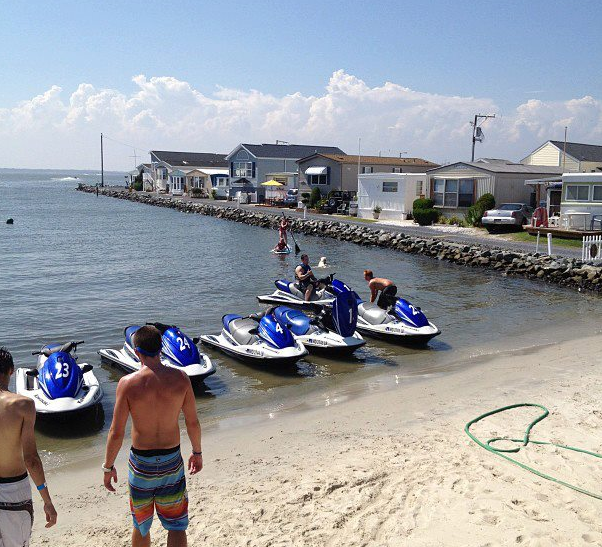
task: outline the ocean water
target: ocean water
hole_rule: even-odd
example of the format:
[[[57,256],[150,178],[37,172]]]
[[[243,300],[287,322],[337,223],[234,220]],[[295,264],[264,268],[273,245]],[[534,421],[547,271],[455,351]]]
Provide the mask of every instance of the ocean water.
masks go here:
[[[58,465],[100,451],[111,419],[116,383],[122,374],[99,361],[97,349],[122,346],[124,326],[152,321],[176,324],[191,336],[219,332],[223,313],[247,314],[260,309],[255,296],[273,291],[275,278],[291,277],[297,258],[268,253],[278,239],[275,231],[74,191],[78,182],[95,183],[100,178],[97,172],[0,170],[0,344],[9,347],[18,366],[34,366],[32,351],[51,341],[86,340],[78,351],[80,362],[92,363],[104,390],[103,420],[93,426],[40,426],[38,442],[48,465]],[[197,403],[202,422],[217,427],[250,419],[260,419],[308,405],[329,404],[330,397],[345,393],[349,385],[371,387],[389,375],[398,379],[422,378],[458,369],[487,354],[548,343],[599,331],[601,315],[598,297],[525,280],[445,264],[435,260],[378,249],[360,247],[323,238],[297,236],[298,243],[316,264],[320,256],[327,256],[333,272],[365,297],[368,293],[362,274],[365,267],[396,281],[401,294],[420,307],[443,332],[425,349],[410,349],[372,340],[354,356],[341,362],[310,356],[299,362],[297,369],[286,374],[248,366],[209,350],[218,372],[207,380],[207,390],[198,393]],[[106,184],[122,184],[123,174],[109,173],[105,177]],[[4,224],[8,217],[14,218],[14,226]]]

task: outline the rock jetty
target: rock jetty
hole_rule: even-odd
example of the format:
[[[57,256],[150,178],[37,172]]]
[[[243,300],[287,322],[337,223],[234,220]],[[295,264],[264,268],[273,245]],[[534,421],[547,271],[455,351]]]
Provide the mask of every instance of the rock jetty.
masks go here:
[[[375,229],[365,226],[329,220],[306,220],[291,218],[291,227],[294,232],[312,236],[327,237],[359,245],[380,247],[411,254],[421,255],[463,266],[492,270],[506,276],[514,276],[547,282],[581,291],[602,292],[602,267],[589,264],[577,259],[518,252],[475,245],[464,244],[406,235],[402,233]],[[250,211],[246,209],[171,198],[167,196],[145,194],[107,187],[98,189],[102,195],[155,206],[171,208],[186,213],[194,213],[271,229],[275,229],[280,221],[280,215]],[[96,194],[96,186],[79,185],[77,190]]]

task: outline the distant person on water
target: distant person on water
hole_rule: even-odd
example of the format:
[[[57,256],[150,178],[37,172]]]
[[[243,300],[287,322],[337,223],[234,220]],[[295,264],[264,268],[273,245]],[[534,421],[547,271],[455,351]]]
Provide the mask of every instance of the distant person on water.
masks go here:
[[[113,419],[107,441],[105,460],[103,467],[105,487],[110,491],[115,491],[112,482],[117,482],[117,472],[114,464],[123,442],[128,416],[132,417],[132,443],[129,458],[129,484],[130,506],[133,522],[132,547],[150,546],[150,530],[155,510],[164,528],[169,531],[167,543],[170,547],[183,547],[187,545],[186,530],[188,526],[188,500],[183,460],[180,449],[179,415],[183,412],[187,433],[192,446],[192,452],[188,459],[188,469],[192,475],[202,470],[201,429],[197,414],[194,394],[189,378],[181,371],[163,365],[160,360],[161,344],[161,333],[153,326],[143,326],[133,336],[136,354],[142,365],[140,371],[121,378],[118,384]]]
[[[34,401],[28,398],[8,391],[9,379],[14,372],[14,366],[11,354],[4,348],[0,348],[0,525],[0,547],[28,547],[33,521],[33,506],[31,489],[28,472],[43,500],[47,529],[56,524],[57,514],[52,502],[45,480],[43,465],[37,451],[34,428],[36,415]]]
[[[284,240],[286,246],[288,243],[287,236],[287,232],[290,226],[290,224],[287,217],[283,215],[279,225],[279,238]]]
[[[305,301],[310,301],[312,294],[316,288],[318,281],[314,275],[309,264],[309,259],[307,254],[301,254],[301,264],[298,265],[295,270],[295,276],[299,283],[300,288],[304,293],[304,297]]]
[[[286,242],[281,236],[280,239],[277,245],[275,246],[274,251],[277,252],[283,252],[283,251],[287,250],[288,247]]]
[[[386,309],[396,301],[397,287],[390,279],[374,277],[372,270],[364,270],[364,277],[367,282],[371,292],[370,301],[372,303],[376,301],[378,297],[377,305],[383,309]],[[378,296],[379,291],[380,291],[380,296]]]

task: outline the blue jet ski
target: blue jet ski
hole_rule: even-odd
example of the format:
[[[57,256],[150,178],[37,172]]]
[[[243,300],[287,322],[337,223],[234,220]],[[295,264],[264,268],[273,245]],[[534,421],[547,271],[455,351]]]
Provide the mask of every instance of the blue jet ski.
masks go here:
[[[18,368],[16,372],[16,392],[32,399],[35,404],[36,412],[47,417],[69,414],[80,412],[100,403],[103,393],[98,381],[92,370],[92,365],[84,363],[78,365],[76,352],[77,346],[85,342],[81,341],[62,344],[55,343],[46,345],[31,355],[38,355],[38,362],[36,368]]]
[[[318,289],[313,292],[310,301],[305,301],[305,295],[298,283],[283,279],[275,281],[276,290],[271,294],[257,296],[257,300],[261,303],[280,305],[284,305],[309,309],[315,309],[316,306],[322,306],[331,307],[336,295],[343,291],[352,291],[346,284],[339,280],[334,278],[334,273],[325,278],[318,280]]]
[[[365,344],[364,338],[356,331],[358,315],[358,305],[354,292],[348,291],[340,294],[332,301],[332,310],[323,306],[314,318],[308,316],[303,311],[285,306],[279,306],[267,311],[273,314],[277,321],[291,331],[296,340],[300,341],[311,352],[317,352],[330,355],[339,354],[350,354]]]
[[[421,309],[402,298],[397,298],[392,306],[386,310],[381,308],[375,303],[362,302],[359,298],[357,328],[361,333],[395,343],[411,345],[418,345],[427,343],[442,332],[434,324],[429,321]]]
[[[288,328],[277,321],[273,314],[259,315],[255,314],[245,317],[234,314],[227,314],[222,317],[223,328],[219,335],[202,335],[200,338],[203,344],[216,348],[231,356],[244,362],[261,365],[280,366],[292,365],[308,353],[304,345],[296,339]]]
[[[201,380],[215,373],[215,368],[208,356],[199,352],[197,345],[199,339],[192,339],[185,334],[176,326],[159,323],[148,323],[159,329],[162,334],[161,360],[164,365],[182,370],[192,379]],[[140,326],[135,325],[124,328],[124,344],[122,350],[102,349],[97,352],[105,360],[129,373],[140,370],[141,364],[134,351],[133,336]]]

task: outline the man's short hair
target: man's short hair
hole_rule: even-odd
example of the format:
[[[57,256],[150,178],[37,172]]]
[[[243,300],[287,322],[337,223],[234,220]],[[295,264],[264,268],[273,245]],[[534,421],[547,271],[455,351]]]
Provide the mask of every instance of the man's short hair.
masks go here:
[[[308,256],[307,254],[302,254],[301,256],[301,260],[303,260],[309,257]]]
[[[149,356],[153,356],[159,354],[161,347],[161,333],[155,326],[147,325],[138,329],[134,334],[133,339],[136,349],[142,350],[141,353]]]
[[[364,277],[368,277],[373,278],[374,276],[372,270],[364,270]]]
[[[10,374],[14,369],[14,364],[13,359],[11,354],[6,347],[0,347],[0,374]]]

